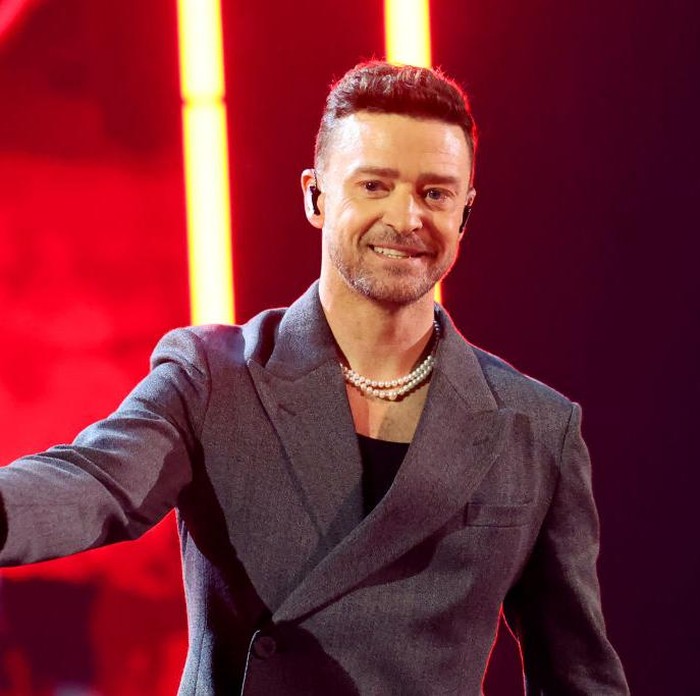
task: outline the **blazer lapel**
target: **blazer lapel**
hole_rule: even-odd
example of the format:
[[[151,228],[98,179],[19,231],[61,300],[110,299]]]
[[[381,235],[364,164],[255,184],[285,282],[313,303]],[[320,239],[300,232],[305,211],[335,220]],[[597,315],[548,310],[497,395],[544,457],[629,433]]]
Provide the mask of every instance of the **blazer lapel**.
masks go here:
[[[304,296],[288,309],[281,323],[273,352],[264,367],[254,359],[248,361],[249,370],[263,405],[287,453],[301,500],[319,535],[318,547],[310,563],[314,564],[340,542],[362,520],[361,462],[352,419],[337,358],[335,343],[322,311],[315,284]]]
[[[444,312],[439,312],[445,334],[438,351],[437,361],[424,411],[411,446],[390,490],[374,511],[321,560],[277,610],[273,618],[278,621],[295,619],[332,600],[353,587],[377,570],[396,559],[435,532],[464,506],[505,445],[513,414],[508,408],[499,410],[472,349],[457,332]]]

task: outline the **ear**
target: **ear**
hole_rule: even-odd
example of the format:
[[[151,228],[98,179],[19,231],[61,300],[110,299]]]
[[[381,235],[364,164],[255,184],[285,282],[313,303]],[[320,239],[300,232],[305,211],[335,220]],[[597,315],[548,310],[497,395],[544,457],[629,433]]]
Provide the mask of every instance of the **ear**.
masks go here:
[[[318,197],[316,203],[317,213],[314,207],[313,186],[318,192],[318,184],[315,171],[314,169],[304,169],[301,175],[301,184],[304,200],[304,206],[306,217],[310,224],[319,229],[322,229],[324,217],[323,196]]]

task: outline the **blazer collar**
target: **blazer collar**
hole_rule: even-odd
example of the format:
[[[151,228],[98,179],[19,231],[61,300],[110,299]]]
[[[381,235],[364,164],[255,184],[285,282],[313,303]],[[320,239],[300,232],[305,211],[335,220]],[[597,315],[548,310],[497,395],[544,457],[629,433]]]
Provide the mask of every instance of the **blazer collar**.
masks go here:
[[[315,553],[308,566],[314,565],[342,540],[362,521],[361,460],[334,339],[323,312],[316,282],[306,293],[287,309],[278,327],[274,346],[268,360],[263,364],[254,359],[248,359],[249,370],[261,401],[288,456],[302,504],[318,535]]]
[[[304,294],[287,309],[279,325],[274,348],[264,367],[271,374],[281,379],[293,381],[304,377],[326,363],[332,362],[336,366],[338,358],[335,341],[321,305],[318,290],[317,280]]]
[[[298,380],[324,365],[331,362],[335,371],[338,360],[336,344],[321,305],[316,280],[302,296],[287,309],[279,325],[273,350],[264,367],[267,372],[283,380]],[[437,353],[437,370],[443,375],[462,398],[468,410],[475,412],[496,410],[497,403],[485,379],[474,350],[458,331],[444,308],[436,303],[435,310],[443,332]]]
[[[443,330],[426,403],[413,442],[389,492],[369,516],[362,519],[361,462],[354,426],[337,357],[335,343],[318,298],[317,283],[285,312],[270,359],[264,366],[249,360],[251,374],[263,404],[287,452],[299,484],[301,499],[319,534],[318,551],[309,564],[310,570],[274,614],[274,621],[297,619],[354,587],[435,532],[462,509],[502,449],[513,415],[509,410],[500,410],[486,381],[473,348],[458,333],[446,312],[437,305],[437,311]]]

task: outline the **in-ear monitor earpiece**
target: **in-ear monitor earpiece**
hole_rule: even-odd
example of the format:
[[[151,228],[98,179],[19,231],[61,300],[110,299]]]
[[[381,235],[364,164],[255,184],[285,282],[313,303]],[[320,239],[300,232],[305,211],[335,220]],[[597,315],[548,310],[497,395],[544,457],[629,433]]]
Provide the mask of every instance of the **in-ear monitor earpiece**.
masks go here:
[[[318,200],[321,192],[316,185],[311,185],[309,188],[311,196],[311,200],[312,210],[314,215],[321,215],[320,210],[318,206]]]
[[[472,209],[472,205],[465,205],[463,211],[462,219],[460,224],[459,231],[461,233],[463,233],[465,229],[468,220]]]

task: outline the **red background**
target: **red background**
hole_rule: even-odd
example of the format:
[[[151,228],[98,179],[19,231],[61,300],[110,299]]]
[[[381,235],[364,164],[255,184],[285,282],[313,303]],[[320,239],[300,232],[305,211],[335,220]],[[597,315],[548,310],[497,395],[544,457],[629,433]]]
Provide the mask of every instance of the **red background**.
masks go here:
[[[651,696],[700,693],[695,661],[698,653],[697,469],[694,442],[698,392],[697,265],[699,9],[689,0],[566,3],[547,1],[483,3],[447,0],[433,3],[434,60],[468,87],[482,134],[477,173],[477,199],[462,259],[445,285],[445,302],[467,337],[583,403],[603,530],[600,573],[609,632],[626,666],[634,694]],[[0,47],[0,462],[72,437],[86,423],[110,412],[146,370],[149,352],[163,331],[189,321],[174,0],[40,1]],[[319,236],[304,220],[297,175],[311,163],[313,137],[328,83],[358,60],[383,53],[381,2],[225,2],[224,13],[239,321],[266,307],[290,303],[317,276]],[[170,519],[138,542],[0,574],[0,694],[147,694],[171,694],[176,688],[186,642],[176,539]],[[512,643],[502,641],[486,684],[488,694],[517,694],[519,681]]]

